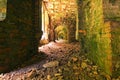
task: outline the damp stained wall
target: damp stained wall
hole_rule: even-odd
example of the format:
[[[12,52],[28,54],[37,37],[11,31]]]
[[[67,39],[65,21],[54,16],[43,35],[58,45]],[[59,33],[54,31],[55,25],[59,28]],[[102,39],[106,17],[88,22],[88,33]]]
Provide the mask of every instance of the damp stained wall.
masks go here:
[[[37,54],[38,43],[39,39],[41,36],[40,24],[39,20],[40,17],[37,12],[39,12],[40,11],[35,11],[39,8],[38,4],[40,3],[40,0],[39,1],[37,0],[36,1],[32,0],[7,0],[7,10],[6,19],[2,21],[0,21],[0,72],[5,72],[14,68],[18,65],[25,62],[26,60],[30,59],[33,55]]]

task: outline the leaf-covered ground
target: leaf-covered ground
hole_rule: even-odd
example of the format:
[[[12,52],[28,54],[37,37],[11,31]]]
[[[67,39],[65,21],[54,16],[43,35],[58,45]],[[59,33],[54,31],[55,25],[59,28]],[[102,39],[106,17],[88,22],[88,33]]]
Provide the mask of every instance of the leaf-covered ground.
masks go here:
[[[27,62],[25,61],[23,65],[21,66],[26,66],[24,65],[32,63],[32,65],[15,70],[8,73],[2,74],[0,76],[0,80],[120,80],[120,75],[113,77],[115,76],[110,76],[105,73],[105,72],[101,70],[99,66],[95,65],[92,61],[87,58],[87,54],[81,53],[80,52],[80,47],[79,42],[74,42],[69,44],[67,43],[58,43],[52,42],[48,44],[41,47],[39,47],[39,52],[41,52],[37,55],[36,55]],[[119,65],[118,63],[118,68],[120,68]],[[41,54],[43,55],[42,57],[40,56]],[[36,62],[38,63],[33,63]]]

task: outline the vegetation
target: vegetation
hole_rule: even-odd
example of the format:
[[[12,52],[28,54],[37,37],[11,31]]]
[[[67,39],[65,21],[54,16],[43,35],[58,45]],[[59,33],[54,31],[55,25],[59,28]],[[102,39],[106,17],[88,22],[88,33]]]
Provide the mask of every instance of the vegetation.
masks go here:
[[[110,34],[111,36],[110,31],[110,26],[104,26],[103,13],[102,0],[86,0],[82,1],[78,1],[79,8],[78,8],[80,16],[79,14],[79,22],[80,42],[82,46],[83,51],[84,53],[88,53],[89,55],[88,57],[96,63],[101,66],[102,69],[106,71],[107,74],[111,75],[111,69],[112,71],[111,66],[112,66],[111,63],[111,47],[110,43],[111,45]]]
[[[112,50],[113,54],[112,52],[113,60],[113,68],[114,72],[113,70],[113,76],[118,77],[116,76],[120,76],[120,35],[119,37],[120,33],[120,24],[117,20],[117,23],[115,20],[111,22],[111,27],[112,31],[111,29],[112,38],[111,36],[112,44]],[[119,21],[120,21],[120,20],[119,19]]]

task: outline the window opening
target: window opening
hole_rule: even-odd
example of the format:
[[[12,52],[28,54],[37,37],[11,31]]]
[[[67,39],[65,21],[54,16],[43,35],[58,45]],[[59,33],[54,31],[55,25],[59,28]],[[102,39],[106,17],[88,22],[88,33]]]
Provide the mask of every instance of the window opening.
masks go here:
[[[6,11],[7,7],[7,0],[0,0],[0,21],[3,21],[6,17],[6,13],[7,9]]]

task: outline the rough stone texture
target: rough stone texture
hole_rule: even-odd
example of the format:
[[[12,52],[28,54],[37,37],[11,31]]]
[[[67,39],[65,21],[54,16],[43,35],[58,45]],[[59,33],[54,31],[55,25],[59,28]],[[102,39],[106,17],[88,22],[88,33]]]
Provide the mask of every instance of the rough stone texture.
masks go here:
[[[46,68],[55,67],[59,65],[59,62],[57,61],[53,61],[43,64],[43,67]]]
[[[109,36],[110,34],[110,26],[104,26],[103,14],[103,10],[102,3],[103,0],[87,0],[83,1],[80,1],[78,2],[82,4],[79,7],[79,24],[80,36],[80,40],[81,46],[83,50],[84,53],[88,53],[89,55],[88,57],[96,63],[101,66],[102,69],[107,73],[111,75],[111,62],[112,64],[111,59],[111,41]]]
[[[117,66],[118,64],[119,66],[118,65],[119,68],[117,69],[115,69],[115,71],[119,71],[119,72],[115,73],[117,72],[113,72],[113,75],[118,76],[116,75],[120,75],[120,25],[120,20],[119,22],[115,21],[111,21],[111,28],[112,32],[111,30],[112,37],[111,35],[112,45],[112,49],[113,57],[112,55],[113,63],[112,61],[113,65],[113,68],[116,68]]]
[[[74,0],[43,0],[43,4],[44,3],[46,7],[48,12],[49,12],[50,16],[51,14],[53,18],[57,18],[56,17],[58,18],[63,16],[61,15],[65,15],[65,14],[70,12],[73,13],[76,11],[77,6],[76,5],[76,1]],[[73,8],[73,6],[74,6],[74,7]],[[61,14],[61,12],[62,12],[62,13]]]
[[[76,32],[75,34],[76,29],[76,10],[77,12],[76,0],[43,0],[43,3],[45,7],[46,5],[46,9],[45,10],[50,17],[52,19],[48,21],[52,23],[51,25],[53,25],[49,28],[53,29],[51,28],[57,29],[57,27],[59,27],[61,25],[67,27],[67,38],[68,42],[72,42],[75,41],[75,36]],[[50,32],[51,34],[54,30]],[[55,32],[56,34],[60,32]],[[50,31],[46,31],[47,33]],[[71,18],[74,17],[75,17],[75,18]],[[64,36],[63,33],[62,35]],[[63,31],[62,29],[61,31]]]
[[[36,36],[36,33],[37,27],[35,27],[35,18],[34,20],[35,14],[35,1],[33,0],[8,0],[7,3],[7,16],[5,20],[0,22],[0,72],[5,72],[14,68],[19,64],[20,64],[27,60],[33,55],[37,53],[38,37],[34,37]],[[40,33],[39,36],[40,38]]]
[[[110,0],[104,0],[103,3],[104,12],[105,18],[111,18],[116,17],[120,17],[120,0],[115,0],[114,3],[109,1]]]
[[[8,69],[13,69],[16,65],[21,63],[26,60],[30,58],[30,56],[31,56],[37,53],[37,47],[39,38],[40,40],[40,35],[42,34],[40,30],[41,20],[41,15],[39,13],[41,12],[37,11],[40,9],[39,3],[41,0],[22,0],[8,0],[7,11],[7,18],[3,21],[0,22],[0,72],[4,72],[5,71]],[[112,10],[119,11],[117,6],[118,4],[120,9],[120,1],[118,0],[117,0],[114,5],[109,3],[108,4],[111,8],[112,6]],[[118,48],[117,45],[119,45],[120,44],[116,44],[116,49]],[[70,3],[71,5],[74,3]],[[118,38],[120,37],[116,37],[114,38]],[[119,43],[119,39],[115,39],[118,40]],[[63,4],[65,4],[64,1]],[[71,7],[73,8],[75,7]],[[73,10],[75,9],[71,9]],[[57,6],[57,3],[56,4]],[[119,54],[119,51],[118,52]]]

